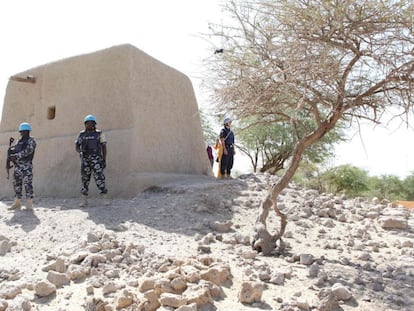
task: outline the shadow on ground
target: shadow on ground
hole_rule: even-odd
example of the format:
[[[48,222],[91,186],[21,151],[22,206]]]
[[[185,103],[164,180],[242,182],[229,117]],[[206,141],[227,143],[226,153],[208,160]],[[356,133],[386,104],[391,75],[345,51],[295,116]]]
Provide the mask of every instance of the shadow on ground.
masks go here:
[[[233,200],[240,196],[241,191],[247,189],[247,182],[238,179],[226,180],[206,179],[195,183],[183,182],[151,187],[131,199],[111,199],[111,206],[104,206],[102,198],[89,197],[89,205],[85,208],[78,207],[79,199],[68,199],[64,200],[54,199],[44,199],[38,205],[47,208],[82,210],[88,214],[88,218],[98,225],[102,224],[107,229],[117,231],[125,231],[133,228],[135,224],[139,224],[167,232],[185,234],[193,234],[193,232],[200,232],[200,228],[214,222],[225,222],[231,220],[233,216]]]

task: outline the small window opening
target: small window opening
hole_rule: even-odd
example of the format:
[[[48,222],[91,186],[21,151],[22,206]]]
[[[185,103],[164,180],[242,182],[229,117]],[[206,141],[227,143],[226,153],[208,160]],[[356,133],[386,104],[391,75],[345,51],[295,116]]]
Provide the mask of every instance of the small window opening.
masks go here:
[[[56,108],[55,106],[52,106],[48,108],[47,119],[49,120],[53,120],[55,118]]]

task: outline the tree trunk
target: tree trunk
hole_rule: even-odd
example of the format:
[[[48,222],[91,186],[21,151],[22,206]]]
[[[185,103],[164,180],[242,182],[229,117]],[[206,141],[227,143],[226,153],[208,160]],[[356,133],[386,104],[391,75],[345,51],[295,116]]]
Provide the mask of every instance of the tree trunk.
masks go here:
[[[298,142],[294,151],[292,160],[286,171],[279,181],[272,187],[264,201],[262,203],[259,211],[259,215],[256,221],[254,229],[252,244],[253,249],[263,253],[263,255],[268,256],[275,250],[277,241],[282,239],[281,238],[284,234],[287,223],[287,216],[278,209],[277,204],[277,199],[281,192],[288,184],[294,175],[300,163],[301,158],[305,148],[304,142]],[[266,222],[271,206],[280,219],[280,230],[276,234],[272,235],[267,231]]]
[[[252,248],[266,256],[271,255],[274,250],[275,250],[277,241],[280,240],[282,245],[282,241],[281,239],[284,234],[287,223],[287,216],[278,209],[277,204],[277,199],[281,192],[286,188],[293,177],[301,161],[302,156],[306,148],[313,144],[326,134],[330,130],[334,127],[340,115],[339,110],[324,122],[320,123],[318,128],[311,134],[299,140],[296,144],[292,155],[292,159],[287,169],[281,178],[272,187],[264,201],[263,201],[259,210],[259,214],[255,224],[252,242]],[[267,231],[266,222],[271,206],[280,219],[280,230],[276,234],[272,235]]]

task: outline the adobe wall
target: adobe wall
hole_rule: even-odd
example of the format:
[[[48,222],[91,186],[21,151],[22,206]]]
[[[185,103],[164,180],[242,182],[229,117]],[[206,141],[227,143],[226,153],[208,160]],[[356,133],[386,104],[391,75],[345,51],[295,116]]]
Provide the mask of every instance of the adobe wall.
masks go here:
[[[78,196],[80,191],[80,168],[78,155],[74,150],[74,141],[82,128],[84,115],[92,114],[97,117],[97,127],[105,132],[108,143],[107,167],[106,172],[109,191],[112,196],[131,196],[148,187],[188,175],[212,175],[206,154],[196,100],[190,80],[183,74],[153,58],[131,45],[122,45],[89,54],[82,55],[37,67],[15,75],[15,79],[10,79],[7,87],[0,126],[0,154],[4,155],[0,160],[0,166],[5,168],[5,158],[9,137],[19,138],[17,127],[22,122],[29,122],[33,127],[32,135],[36,140],[38,145],[34,160],[34,181],[35,195],[40,196],[69,197]],[[5,172],[0,172],[0,198],[13,198],[12,181],[5,180]],[[97,193],[95,184],[91,180],[90,191],[92,195]],[[23,82],[28,75],[30,81]]]

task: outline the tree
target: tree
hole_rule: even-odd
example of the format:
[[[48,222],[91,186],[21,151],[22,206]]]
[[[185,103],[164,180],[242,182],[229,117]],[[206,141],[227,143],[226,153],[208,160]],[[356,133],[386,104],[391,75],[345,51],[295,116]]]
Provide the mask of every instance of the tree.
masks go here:
[[[350,197],[361,196],[369,189],[368,184],[370,179],[367,172],[349,164],[345,164],[331,169],[324,173],[323,179],[327,185],[328,190],[336,194],[338,193],[342,193]]]
[[[296,141],[289,124],[274,123],[264,124],[247,119],[239,121],[241,128],[245,124],[245,128],[237,131],[238,135],[239,147],[251,160],[254,172],[257,172],[257,168],[260,162],[261,164],[260,172],[266,172],[274,174],[285,167],[285,163],[290,159]],[[343,127],[338,126],[319,141],[304,151],[304,158],[310,163],[320,164],[334,156],[334,144],[344,140]]]
[[[203,135],[204,141],[208,143],[209,145],[213,145],[217,137],[217,132],[216,134],[211,124],[211,122],[206,115],[202,110],[199,110],[201,122],[202,129],[203,131]]]
[[[218,108],[240,120],[255,117],[257,124],[278,123],[290,124],[295,143],[288,166],[281,177],[261,204],[254,230],[253,248],[267,255],[274,251],[285,230],[288,217],[277,208],[277,198],[293,177],[307,148],[318,142],[337,125],[338,121],[351,122],[366,120],[376,123],[392,118],[399,118],[407,123],[413,106],[414,60],[414,44],[413,25],[414,5],[411,0],[344,0],[340,1],[308,0],[263,0],[259,1],[235,0],[227,3],[224,8],[230,19],[227,25],[210,25],[212,39],[220,43],[224,53],[217,53],[207,61],[209,76],[205,83],[213,91]],[[266,220],[271,207],[280,217],[280,230],[273,235],[267,231]]]
[[[320,193],[325,192],[324,187],[322,183],[323,165],[312,163],[306,160],[302,160],[292,180],[295,183],[300,186],[308,189],[312,189],[316,190]]]
[[[403,184],[405,196],[406,201],[407,200],[414,200],[414,172],[410,172],[410,174],[404,179]]]
[[[406,194],[404,187],[404,183],[397,176],[393,175],[382,175],[378,177],[374,177],[370,178],[369,183],[370,192],[372,197],[378,197],[379,199],[398,200],[405,200]]]

